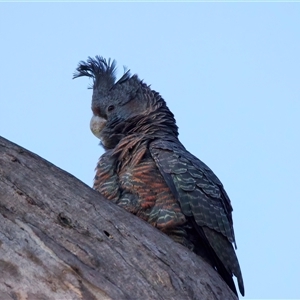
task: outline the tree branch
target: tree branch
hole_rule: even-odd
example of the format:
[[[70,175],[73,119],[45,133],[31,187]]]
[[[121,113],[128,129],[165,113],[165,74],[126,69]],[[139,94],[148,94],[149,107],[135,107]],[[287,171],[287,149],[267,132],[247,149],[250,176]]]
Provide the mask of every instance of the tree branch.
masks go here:
[[[237,299],[218,274],[199,257],[184,247],[174,242],[168,237],[148,224],[105,199],[98,193],[74,177],[38,156],[0,137],[0,299],[117,299]]]

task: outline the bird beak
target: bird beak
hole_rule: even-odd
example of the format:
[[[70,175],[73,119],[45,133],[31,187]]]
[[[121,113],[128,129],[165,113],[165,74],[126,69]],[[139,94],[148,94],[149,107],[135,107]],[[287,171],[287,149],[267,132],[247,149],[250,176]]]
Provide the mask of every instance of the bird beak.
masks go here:
[[[99,116],[93,115],[90,122],[90,128],[93,134],[101,140],[101,132],[105,126],[107,121],[107,120]]]

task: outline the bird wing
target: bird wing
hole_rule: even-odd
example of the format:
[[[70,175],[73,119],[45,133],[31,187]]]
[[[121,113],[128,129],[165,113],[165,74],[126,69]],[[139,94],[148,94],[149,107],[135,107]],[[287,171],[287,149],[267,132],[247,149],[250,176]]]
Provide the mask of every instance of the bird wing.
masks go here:
[[[201,161],[186,150],[180,142],[176,142],[164,140],[155,140],[150,145],[150,152],[167,184],[174,195],[179,202],[183,213],[188,217],[191,217],[196,228],[200,235],[204,236],[208,247],[214,251],[213,256],[217,256],[217,260],[220,260],[221,265],[215,264],[220,273],[224,267],[230,275],[232,282],[232,273],[237,277],[241,294],[244,294],[244,287],[240,268],[232,243],[235,243],[232,218],[232,208],[230,200],[225,191],[221,182],[208,166]]]

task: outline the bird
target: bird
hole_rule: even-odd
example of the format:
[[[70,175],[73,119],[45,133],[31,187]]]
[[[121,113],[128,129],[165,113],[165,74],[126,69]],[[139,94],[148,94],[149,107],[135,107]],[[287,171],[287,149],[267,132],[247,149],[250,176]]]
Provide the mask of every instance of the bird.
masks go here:
[[[244,296],[244,285],[240,266],[235,252],[236,246],[232,215],[232,207],[231,202],[220,180],[207,165],[187,150],[180,141],[178,129],[175,118],[161,95],[140,79],[137,74],[131,75],[130,70],[124,67],[124,74],[118,80],[116,74],[117,69],[115,60],[107,59],[97,55],[79,63],[74,73],[73,78],[85,76],[92,79],[92,84],[89,88],[93,89],[91,108],[93,113],[90,123],[90,129],[95,136],[100,139],[100,143],[106,152],[98,160],[93,188],[98,191],[109,200],[149,223],[166,234],[175,241],[183,245],[201,257],[216,270],[234,293],[238,295],[232,276],[236,276],[240,293]]]

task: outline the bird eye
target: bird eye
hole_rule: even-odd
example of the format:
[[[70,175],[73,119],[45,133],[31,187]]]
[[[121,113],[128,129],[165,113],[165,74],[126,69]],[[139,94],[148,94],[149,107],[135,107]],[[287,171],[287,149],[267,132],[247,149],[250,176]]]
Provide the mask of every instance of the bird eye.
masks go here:
[[[110,111],[111,111],[115,108],[114,105],[110,105],[107,110]]]

